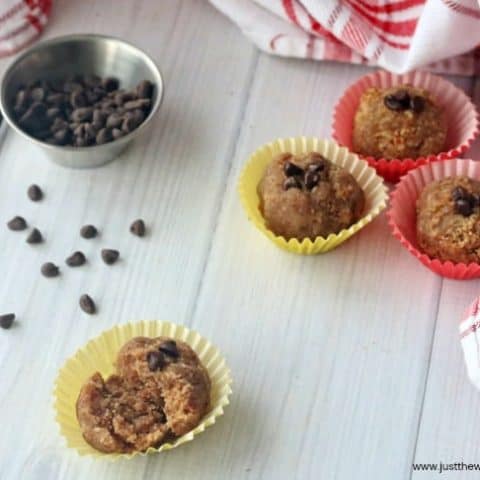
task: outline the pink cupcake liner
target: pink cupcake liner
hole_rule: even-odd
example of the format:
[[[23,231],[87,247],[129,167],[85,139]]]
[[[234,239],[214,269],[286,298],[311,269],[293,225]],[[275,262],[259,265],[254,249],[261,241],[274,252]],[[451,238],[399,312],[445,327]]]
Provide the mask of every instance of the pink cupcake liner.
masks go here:
[[[402,75],[398,75],[383,71],[378,71],[362,77],[347,89],[336,105],[334,110],[332,128],[332,136],[339,144],[347,147],[352,151],[352,142],[353,120],[359,104],[360,98],[364,91],[370,87],[388,88],[396,85],[409,84],[429,91],[444,109],[448,123],[448,128],[446,142],[446,151],[433,155],[411,159],[390,159],[369,157],[363,157],[386,181],[397,182],[402,175],[415,168],[436,161],[459,157],[466,152],[480,132],[478,114],[474,105],[465,93],[446,80],[426,72],[415,71]]]
[[[387,213],[387,218],[393,234],[407,250],[413,254],[424,265],[434,272],[444,277],[462,280],[480,277],[480,263],[454,263],[450,261],[444,262],[430,257],[421,251],[417,243],[416,234],[416,201],[424,187],[431,182],[452,176],[464,175],[475,179],[480,180],[480,162],[468,159],[454,159],[441,162],[428,164],[411,171],[402,178],[391,195],[390,207]]]

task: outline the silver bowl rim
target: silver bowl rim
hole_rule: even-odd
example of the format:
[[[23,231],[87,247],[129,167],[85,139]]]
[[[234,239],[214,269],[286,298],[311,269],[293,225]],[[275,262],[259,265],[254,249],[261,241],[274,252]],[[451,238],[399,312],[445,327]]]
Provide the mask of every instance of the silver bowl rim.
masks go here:
[[[70,35],[65,35],[42,41],[27,49],[9,64],[2,78],[0,88],[0,111],[10,127],[27,139],[44,148],[61,152],[95,152],[106,150],[114,144],[127,143],[142,131],[151,121],[154,116],[157,112],[163,100],[165,88],[163,77],[160,69],[148,54],[138,47],[129,42],[114,36],[99,34],[72,34]],[[82,147],[53,145],[38,139],[32,136],[20,128],[9,114],[6,105],[6,80],[11,72],[17,64],[33,53],[46,47],[71,41],[84,41],[90,39],[96,39],[113,41],[124,44],[140,53],[144,60],[158,76],[160,85],[156,85],[158,91],[156,100],[149,114],[139,127],[126,135],[110,142],[100,145]]]

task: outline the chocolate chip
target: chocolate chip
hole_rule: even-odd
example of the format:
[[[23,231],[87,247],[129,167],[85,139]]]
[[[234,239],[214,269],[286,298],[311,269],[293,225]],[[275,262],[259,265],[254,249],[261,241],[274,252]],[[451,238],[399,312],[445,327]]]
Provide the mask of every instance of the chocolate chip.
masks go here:
[[[130,232],[135,235],[139,237],[143,237],[145,235],[146,229],[144,221],[141,219],[137,219],[131,224],[130,228]]]
[[[318,185],[320,179],[319,174],[315,172],[310,171],[305,174],[305,178],[304,182],[307,189],[311,190]]]
[[[475,194],[471,194],[471,202],[474,207],[479,207],[480,205],[480,194],[476,193]]]
[[[125,133],[129,133],[138,127],[142,123],[145,118],[144,113],[140,110],[128,111],[125,115],[124,120],[122,124],[122,129]]]
[[[26,229],[27,227],[27,223],[23,217],[19,216],[16,216],[10,220],[7,224],[8,228],[13,231],[21,231]]]
[[[469,195],[469,193],[464,187],[460,186],[456,186],[452,191],[452,199],[455,201],[461,199],[467,198]]]
[[[296,175],[302,175],[304,170],[300,167],[296,165],[291,162],[288,161],[284,163],[284,167],[283,167],[285,175],[289,177]]]
[[[0,315],[0,327],[3,329],[10,329],[15,319],[15,314],[11,313],[7,314]]]
[[[39,186],[35,184],[33,184],[27,189],[27,194],[30,200],[36,202],[42,200],[43,196],[43,193]]]
[[[28,98],[27,93],[26,91],[22,89],[17,92],[15,102],[15,106],[18,107],[23,108],[27,107],[28,102]]]
[[[105,124],[107,118],[107,114],[101,110],[99,109],[95,109],[93,113],[93,118],[92,122],[103,127]]]
[[[454,204],[455,206],[455,211],[465,217],[469,216],[473,213],[473,209],[471,204],[469,200],[467,199],[461,198],[457,200],[456,200]]]
[[[98,233],[98,231],[95,226],[91,225],[86,225],[82,227],[81,226],[80,234],[82,238],[89,239],[96,237]]]
[[[317,162],[319,163],[312,163],[307,166],[307,170],[308,172],[317,173],[323,171],[325,168],[325,163]]]
[[[165,361],[162,353],[158,351],[152,351],[147,353],[146,358],[148,364],[149,370],[153,372],[159,370],[161,370],[165,364]]]
[[[91,315],[96,313],[96,306],[92,298],[87,294],[82,294],[79,300],[79,302],[80,308],[86,313]]]
[[[100,145],[110,142],[112,139],[112,133],[111,129],[105,128],[103,128],[97,133],[96,138],[96,142],[99,146]]]
[[[179,354],[177,346],[175,341],[171,340],[166,341],[160,345],[159,350],[166,355],[167,355],[174,358],[178,358]]]
[[[410,100],[410,96],[407,90],[401,89],[396,92],[392,95],[395,99],[401,103],[406,107],[408,107]]]
[[[56,265],[51,262],[47,262],[42,265],[41,270],[42,275],[48,278],[50,278],[55,277],[59,275],[59,269]]]
[[[65,94],[61,93],[51,93],[47,95],[46,100],[49,104],[52,104],[58,107],[65,103],[67,99]]]
[[[122,106],[127,102],[134,100],[134,96],[132,93],[128,92],[122,90],[117,92],[114,97],[114,100],[117,106]]]
[[[78,108],[87,107],[88,103],[87,98],[84,91],[78,90],[71,92],[70,98],[70,102],[71,104],[74,108]]]
[[[42,102],[45,98],[45,90],[41,87],[35,87],[37,88],[33,88],[30,92],[30,96],[33,101],[38,102]]]
[[[136,93],[139,98],[151,98],[153,94],[154,87],[153,83],[147,80],[144,80],[137,85],[136,89]]]
[[[289,177],[284,181],[283,186],[284,189],[287,190],[291,188],[297,188],[301,189],[302,187],[301,181],[296,177],[291,176],[293,177]]]
[[[71,93],[75,91],[80,91],[84,89],[83,85],[77,81],[70,81],[68,80],[64,83],[63,88],[63,92],[66,93]]]
[[[66,263],[68,266],[73,267],[81,266],[86,263],[86,258],[82,251],[76,251],[66,259]]]
[[[107,77],[109,78],[105,78],[102,82],[102,84],[106,91],[109,92],[116,90],[119,88],[119,81],[117,78],[111,77]]]
[[[110,128],[115,128],[120,127],[123,121],[123,116],[115,112],[108,116],[108,117],[106,121],[106,126]]]
[[[53,138],[55,139],[57,145],[64,145],[68,143],[70,139],[71,135],[69,130],[65,128],[57,131],[53,134]]]
[[[91,107],[85,107],[81,108],[77,108],[72,112],[71,117],[73,121],[78,122],[82,122],[89,121],[92,119],[93,113],[93,108]]]
[[[425,101],[423,97],[417,95],[410,99],[410,109],[415,113],[420,113],[424,110],[425,106]]]
[[[401,101],[397,100],[393,95],[389,95],[384,98],[384,103],[387,108],[393,111],[400,111],[405,110],[405,108]]]
[[[124,104],[124,108],[127,110],[144,109],[148,109],[151,105],[151,101],[150,99],[140,98],[142,99],[133,100],[129,101]]]
[[[41,128],[48,119],[46,116],[47,107],[42,103],[37,103],[32,104],[28,110],[23,114],[19,120],[19,124],[28,131],[30,131]]]
[[[56,117],[53,121],[52,125],[50,126],[50,130],[52,133],[56,133],[57,131],[64,130],[69,128],[69,124],[63,119],[59,117]]]
[[[59,119],[60,121],[60,118],[55,118],[57,117],[61,114],[61,110],[57,107],[50,107],[52,108],[48,108],[46,112],[46,116],[50,119],[55,120]]]
[[[126,134],[123,131],[117,128],[113,128],[112,131],[112,135],[113,139],[117,139],[122,137]]]
[[[101,254],[101,256],[103,260],[106,264],[111,265],[115,263],[118,260],[119,256],[119,251],[111,249],[102,249]]]
[[[87,74],[89,75],[85,75],[83,79],[83,83],[88,87],[95,87],[101,84],[102,82],[101,78],[97,75],[91,74]]]
[[[40,231],[36,228],[34,228],[27,237],[26,242],[30,244],[38,244],[43,242],[43,237]]]

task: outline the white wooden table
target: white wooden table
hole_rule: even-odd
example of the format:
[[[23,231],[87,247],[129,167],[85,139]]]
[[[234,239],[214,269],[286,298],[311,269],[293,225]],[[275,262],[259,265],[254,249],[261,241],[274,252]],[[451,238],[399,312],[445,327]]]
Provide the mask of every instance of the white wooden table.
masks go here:
[[[250,151],[277,137],[296,135],[329,136],[332,106],[343,90],[367,69],[339,64],[304,62],[274,58],[258,52],[230,23],[203,0],[73,2],[58,0],[45,38],[73,32],[99,32],[121,36],[149,52],[164,72],[167,94],[153,130],[115,162],[98,170],[74,171],[51,165],[39,152],[10,131],[0,147],[0,223],[19,213],[45,233],[47,243],[34,247],[24,244],[24,236],[0,228],[0,310],[17,312],[17,327],[0,333],[0,480],[111,479],[339,479],[343,480],[470,479],[479,477],[473,472],[413,473],[412,462],[480,462],[480,396],[467,379],[457,332],[458,316],[478,293],[479,281],[458,282],[440,279],[422,266],[391,237],[384,215],[336,251],[317,257],[299,257],[280,251],[249,224],[239,204],[236,189],[238,175]],[[168,453],[114,463],[82,458],[66,448],[54,420],[51,391],[59,367],[79,346],[111,325],[140,319],[164,319],[190,326],[212,340],[225,354],[234,375],[234,395],[224,417],[195,441]],[[61,263],[76,248],[91,256],[87,267],[75,270],[65,268],[59,279],[42,279],[38,269],[45,260]],[[103,245],[120,249],[124,261],[112,268],[104,267],[97,254]],[[140,240],[127,233],[130,220],[143,216],[151,227],[150,237]],[[78,296],[88,291],[99,304],[99,315],[90,318],[78,309]],[[102,229],[101,238],[89,242],[78,238],[79,226],[89,221]],[[45,189],[46,199],[38,205],[27,200],[26,187],[35,181]],[[474,80],[451,78],[456,84],[474,94]],[[8,61],[0,62],[2,73]]]

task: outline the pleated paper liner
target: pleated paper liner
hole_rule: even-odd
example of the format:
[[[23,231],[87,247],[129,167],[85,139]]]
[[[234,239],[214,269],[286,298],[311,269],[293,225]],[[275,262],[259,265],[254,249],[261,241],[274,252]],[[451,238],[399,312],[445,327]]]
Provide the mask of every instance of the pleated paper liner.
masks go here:
[[[65,438],[68,447],[75,449],[79,455],[87,455],[115,460],[119,458],[131,458],[139,454],[144,455],[169,450],[190,441],[208,427],[214,424],[219,416],[223,415],[224,409],[229,403],[232,381],[230,371],[220,352],[207,340],[194,331],[183,326],[161,321],[143,321],[113,327],[90,341],[70,358],[66,362],[59,372],[54,389],[54,406],[61,433]],[[96,450],[84,440],[76,415],[76,401],[81,388],[86,379],[98,370],[105,378],[114,372],[114,364],[119,350],[127,341],[136,336],[154,337],[167,336],[188,343],[197,354],[210,375],[212,384],[210,409],[199,425],[191,431],[169,443],[165,443],[158,448],[150,448],[145,452],[135,452],[127,454],[107,454]]]
[[[385,208],[388,197],[386,188],[383,181],[367,163],[354,154],[332,141],[305,137],[278,139],[257,149],[249,158],[241,174],[239,182],[239,193],[242,204],[248,217],[260,231],[279,247],[290,252],[305,255],[324,253],[334,249],[349,238],[374,219]],[[306,239],[300,241],[296,239],[287,240],[282,236],[278,236],[267,228],[259,207],[260,201],[257,188],[267,166],[275,155],[286,152],[297,154],[309,153],[313,151],[319,153],[336,165],[344,168],[353,175],[364,192],[366,199],[365,212],[360,220],[348,228],[341,231],[337,234],[331,234],[327,237],[318,237],[314,240]]]
[[[369,157],[362,157],[386,180],[390,182],[397,182],[402,175],[417,167],[437,161],[459,157],[466,152],[479,133],[479,125],[478,114],[474,105],[466,94],[448,81],[442,78],[426,72],[413,72],[402,75],[398,75],[383,71],[378,71],[362,77],[347,89],[334,108],[332,131],[332,136],[337,142],[353,151],[352,140],[353,122],[361,96],[365,90],[371,87],[387,88],[404,84],[409,84],[429,91],[444,110],[447,120],[448,126],[445,150],[438,154],[425,157],[402,159],[390,159]]]
[[[441,162],[428,164],[410,172],[402,178],[391,195],[391,201],[387,216],[393,234],[407,250],[413,254],[421,263],[434,272],[444,277],[462,280],[480,277],[480,263],[455,263],[450,261],[444,262],[423,253],[418,245],[416,237],[416,201],[424,187],[430,182],[448,177],[464,175],[480,181],[480,163],[469,159],[454,159]]]

